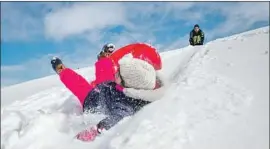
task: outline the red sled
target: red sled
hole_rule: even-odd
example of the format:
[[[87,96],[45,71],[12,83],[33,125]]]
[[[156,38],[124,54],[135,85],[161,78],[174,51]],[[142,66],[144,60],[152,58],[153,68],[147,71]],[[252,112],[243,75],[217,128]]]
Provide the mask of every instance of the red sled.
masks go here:
[[[156,69],[154,70],[160,70],[162,67],[162,63],[161,58],[159,54],[155,48],[147,44],[141,43],[133,43],[135,44],[130,44],[119,49],[112,53],[113,54],[109,57],[115,62],[118,62],[122,57],[128,54],[130,54],[135,58],[137,58],[146,61],[150,64]]]

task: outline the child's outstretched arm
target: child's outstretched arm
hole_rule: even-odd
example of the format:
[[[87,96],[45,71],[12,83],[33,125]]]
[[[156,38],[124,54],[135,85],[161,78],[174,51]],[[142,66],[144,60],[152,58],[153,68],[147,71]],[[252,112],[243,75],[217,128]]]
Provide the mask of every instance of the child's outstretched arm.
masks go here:
[[[93,88],[93,86],[88,83],[87,80],[77,73],[71,69],[70,68],[66,68],[59,74],[60,78],[60,79],[67,88],[78,98],[82,106],[83,104],[85,99],[88,94]]]

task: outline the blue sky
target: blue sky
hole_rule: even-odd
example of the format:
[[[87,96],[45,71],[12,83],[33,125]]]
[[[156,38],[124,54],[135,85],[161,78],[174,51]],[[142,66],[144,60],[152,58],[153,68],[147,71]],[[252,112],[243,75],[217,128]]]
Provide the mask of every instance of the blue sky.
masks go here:
[[[49,59],[54,55],[61,57],[66,65],[73,68],[92,66],[96,60],[97,55],[104,43],[112,42],[118,47],[134,42],[146,42],[151,44],[156,47],[159,51],[165,51],[180,48],[188,45],[188,35],[194,24],[198,23],[206,35],[206,42],[210,41],[214,39],[269,25],[269,8],[267,2],[1,2],[1,87],[10,85],[46,76],[54,73],[51,68]]]

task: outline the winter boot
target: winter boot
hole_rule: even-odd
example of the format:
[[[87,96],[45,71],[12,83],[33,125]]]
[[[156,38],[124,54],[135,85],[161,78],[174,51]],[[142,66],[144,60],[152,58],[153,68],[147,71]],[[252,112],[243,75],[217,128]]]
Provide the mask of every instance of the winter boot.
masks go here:
[[[58,74],[61,73],[62,70],[66,68],[65,67],[62,62],[61,59],[60,59],[57,57],[53,57],[51,61],[52,67],[54,71]]]

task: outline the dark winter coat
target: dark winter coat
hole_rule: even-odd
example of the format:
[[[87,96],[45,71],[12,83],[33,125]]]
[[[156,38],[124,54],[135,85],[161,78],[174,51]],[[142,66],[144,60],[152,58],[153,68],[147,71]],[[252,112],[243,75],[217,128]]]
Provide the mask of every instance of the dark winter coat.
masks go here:
[[[150,103],[149,101],[144,101],[140,99],[136,99],[126,96],[123,92],[118,90],[116,87],[116,83],[114,82],[106,82],[100,84],[96,86],[96,88],[89,92],[84,102],[83,107],[84,112],[98,113],[102,113],[108,116],[97,124],[98,128],[104,128],[107,130],[114,126],[117,123],[125,117],[130,116],[134,114],[138,111],[144,106]]]
[[[196,33],[193,29],[190,33],[190,38],[189,39],[190,45],[194,45],[192,46],[197,45],[203,45],[204,41],[204,33],[201,29],[197,32]]]

